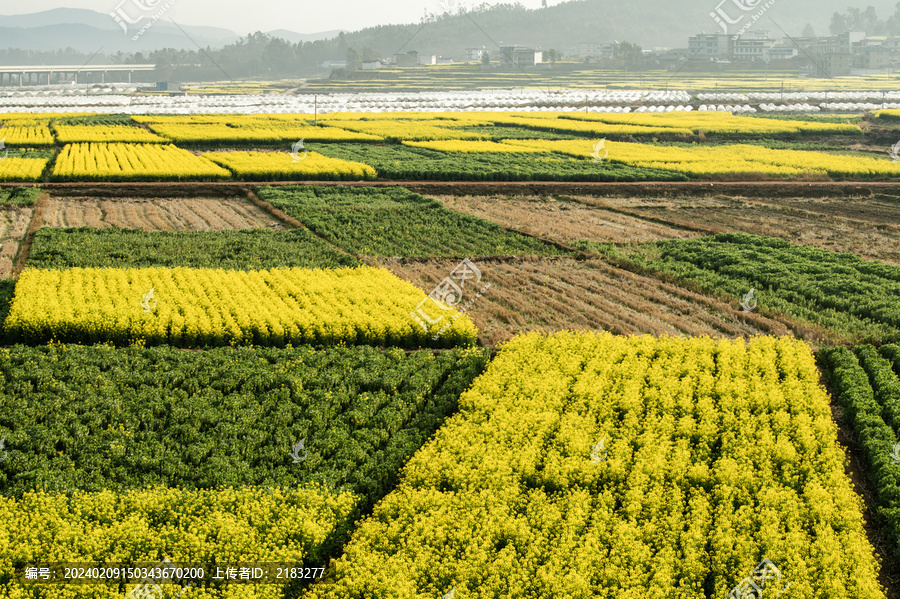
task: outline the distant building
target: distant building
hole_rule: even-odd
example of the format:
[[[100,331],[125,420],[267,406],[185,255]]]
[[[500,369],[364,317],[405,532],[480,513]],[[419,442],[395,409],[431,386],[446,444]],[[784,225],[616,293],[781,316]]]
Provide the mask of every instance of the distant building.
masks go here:
[[[392,64],[399,67],[416,67],[419,63],[418,51],[409,51],[402,54],[394,54],[392,58]]]
[[[850,53],[838,52],[827,52],[813,55],[813,63],[816,77],[831,77],[849,75],[851,74],[852,56]]]
[[[600,43],[583,42],[578,44],[577,53],[578,57],[583,59],[586,58],[599,58],[600,50]]]
[[[766,54],[766,58],[770,61],[783,61],[790,60],[799,55],[799,50],[796,48],[784,46],[775,46],[767,49]]]
[[[687,63],[690,57],[690,53],[689,49],[674,49],[663,52],[658,55],[658,60],[661,66],[669,70],[677,70]]]
[[[731,35],[725,34],[697,34],[689,38],[689,47],[690,55],[700,60],[707,59],[731,59],[733,56],[734,43]]]
[[[374,61],[362,61],[361,66],[362,70],[375,70],[383,68],[383,62],[380,60],[376,60]]]
[[[892,62],[895,53],[889,49],[881,46],[865,46],[854,57],[854,66],[861,69],[870,70],[877,70],[889,68]]]
[[[768,55],[769,50],[775,46],[775,40],[769,37],[767,32],[760,31],[750,36],[741,36],[734,41],[733,52],[733,59],[736,61],[748,61],[765,60]]]
[[[900,52],[900,37],[890,36],[879,36],[875,37],[868,37],[866,40],[866,46],[869,47],[878,46],[886,49],[892,52],[896,53]]]
[[[478,61],[482,60],[485,50],[482,48],[466,48],[466,61]]]
[[[542,63],[542,51],[522,46],[507,46],[500,48],[500,61],[503,66],[526,67],[532,67],[538,64]]]
[[[347,66],[347,60],[327,60],[322,62],[319,66],[322,68],[328,69],[343,68]]]

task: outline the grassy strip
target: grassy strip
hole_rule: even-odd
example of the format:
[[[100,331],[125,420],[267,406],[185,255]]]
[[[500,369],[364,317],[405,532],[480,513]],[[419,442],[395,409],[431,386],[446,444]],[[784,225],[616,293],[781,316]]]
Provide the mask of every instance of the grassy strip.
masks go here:
[[[249,230],[206,232],[190,231],[144,231],[139,229],[97,228],[83,227],[66,229],[44,228],[36,232],[27,267],[44,269],[92,268],[167,267],[215,268],[239,270],[259,270],[277,267],[334,268],[359,265],[356,260],[337,251],[305,229],[281,231]]]
[[[505,229],[486,220],[446,209],[438,202],[400,188],[390,189],[333,187],[323,188],[301,187],[263,187],[258,190],[260,198],[298,219],[317,234],[354,255],[418,257],[469,257],[503,255],[561,255],[564,251],[540,241]]]
[[[332,144],[309,145],[326,156],[369,164],[375,168],[381,178],[404,180],[483,181],[613,181],[627,182],[642,181],[676,181],[689,180],[685,175],[663,170],[604,163],[601,168],[591,160],[578,159],[560,154],[551,153],[522,156],[514,154],[498,153],[469,154],[442,152],[434,150],[397,145]]]
[[[4,207],[9,206],[33,206],[37,198],[42,192],[40,188],[28,186],[30,187],[19,187],[0,189],[0,206]]]

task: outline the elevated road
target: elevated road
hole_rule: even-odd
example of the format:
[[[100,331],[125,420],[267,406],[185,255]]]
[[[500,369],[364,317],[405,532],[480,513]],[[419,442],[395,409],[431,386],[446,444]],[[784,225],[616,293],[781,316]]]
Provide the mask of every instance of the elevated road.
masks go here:
[[[132,83],[133,72],[150,72],[156,69],[155,64],[116,64],[114,65],[38,65],[0,66],[0,85],[29,85],[44,84],[49,85],[54,82],[53,78],[55,74],[55,82],[66,81],[73,81],[78,82],[78,75],[100,73],[101,77],[101,83],[105,83],[107,73],[128,73],[128,82]]]

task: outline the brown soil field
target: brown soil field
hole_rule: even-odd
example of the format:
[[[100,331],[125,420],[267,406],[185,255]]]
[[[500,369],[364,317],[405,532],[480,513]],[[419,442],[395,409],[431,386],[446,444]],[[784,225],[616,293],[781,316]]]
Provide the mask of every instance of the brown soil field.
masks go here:
[[[570,200],[545,196],[510,197],[498,196],[462,196],[440,195],[434,197],[450,209],[490,220],[506,228],[516,230],[531,235],[564,243],[570,243],[581,239],[599,242],[628,243],[638,243],[666,239],[698,236],[702,233],[671,226]]]
[[[862,257],[900,265],[900,197],[879,195],[873,197],[845,198],[826,197],[765,199],[754,197],[705,197],[668,199],[623,197],[619,198],[602,198],[578,196],[577,200],[588,205],[612,209],[637,216],[709,233],[740,232],[783,238],[791,242],[837,251],[853,253]]]
[[[200,231],[263,228],[277,230],[286,228],[284,224],[246,199],[233,197],[160,198],[51,197],[48,202],[42,225],[56,227],[107,227],[138,228],[148,230],[189,230]]]
[[[786,319],[777,320],[741,310],[738,304],[733,305],[653,278],[626,271],[599,260],[579,261],[573,258],[524,258],[487,260],[476,263],[483,275],[479,287],[490,284],[490,288],[474,302],[468,313],[480,331],[479,342],[492,348],[521,332],[536,330],[548,332],[563,330],[605,330],[617,334],[644,334],[682,336],[747,337],[759,334],[788,335],[792,333],[813,343],[828,333],[799,326]],[[428,293],[457,266],[458,261],[442,259],[424,260],[400,260],[380,259],[378,263]],[[476,292],[464,287],[463,303],[474,298]]]
[[[15,259],[26,233],[33,214],[33,208],[27,207],[8,207],[0,209],[0,278],[4,279],[10,277]]]

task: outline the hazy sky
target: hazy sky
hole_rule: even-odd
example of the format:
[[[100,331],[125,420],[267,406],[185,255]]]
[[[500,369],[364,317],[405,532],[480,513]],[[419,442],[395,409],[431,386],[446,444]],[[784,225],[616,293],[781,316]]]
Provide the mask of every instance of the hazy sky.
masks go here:
[[[486,0],[391,0],[384,2],[373,0],[176,0],[166,14],[181,24],[198,26],[205,25],[227,28],[242,36],[255,31],[268,31],[276,29],[286,29],[301,33],[312,33],[337,29],[352,30],[380,24],[418,22],[426,12],[439,14],[445,10],[442,2],[454,12],[458,5],[472,7],[482,4],[512,3],[516,0]],[[24,3],[1,0],[0,14],[24,14],[64,7],[89,9],[104,13],[112,12],[123,0],[31,0]],[[171,0],[124,0],[127,6],[136,1],[161,7]],[[541,7],[541,0],[518,0],[529,9]],[[561,0],[547,0],[548,7],[558,4]]]

